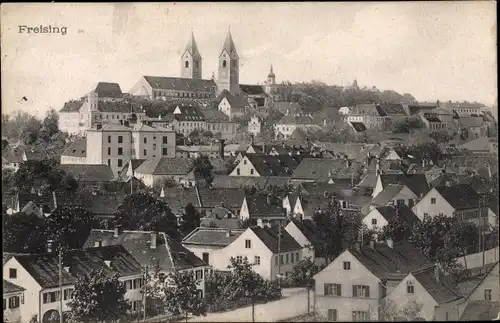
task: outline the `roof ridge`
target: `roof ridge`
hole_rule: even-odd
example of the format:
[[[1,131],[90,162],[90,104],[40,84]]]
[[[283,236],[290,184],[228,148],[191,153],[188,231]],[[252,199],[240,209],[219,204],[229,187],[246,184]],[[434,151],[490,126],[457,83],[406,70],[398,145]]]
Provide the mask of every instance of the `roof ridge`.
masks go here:
[[[169,256],[169,258],[172,264],[173,271],[175,272],[177,271],[175,265],[172,255],[172,252],[170,248],[169,242],[170,237],[165,233],[163,232],[159,233],[162,234],[164,236],[165,244],[166,249]]]

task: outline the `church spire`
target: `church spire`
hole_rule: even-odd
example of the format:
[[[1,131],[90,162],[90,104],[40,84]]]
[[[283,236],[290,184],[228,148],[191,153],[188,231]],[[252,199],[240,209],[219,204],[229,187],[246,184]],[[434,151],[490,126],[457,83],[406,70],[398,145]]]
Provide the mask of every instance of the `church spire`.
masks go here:
[[[236,50],[233,39],[231,33],[230,29],[229,27],[228,32],[222,50],[226,50],[230,55],[232,52],[236,52]]]
[[[185,50],[189,52],[193,57],[198,55],[201,56],[198,49],[194,34],[193,30],[191,33],[191,35],[190,40],[189,40]]]
[[[268,78],[274,78],[275,76],[275,74],[273,72],[273,66],[271,63],[270,71],[268,75]]]

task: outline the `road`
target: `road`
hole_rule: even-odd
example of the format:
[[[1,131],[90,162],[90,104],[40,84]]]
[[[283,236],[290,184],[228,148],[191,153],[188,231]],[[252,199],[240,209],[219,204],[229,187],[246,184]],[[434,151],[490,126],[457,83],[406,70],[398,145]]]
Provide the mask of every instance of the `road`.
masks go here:
[[[255,305],[255,322],[274,322],[296,316],[307,312],[307,291],[302,288],[295,288],[291,289],[283,289],[283,298],[277,301]],[[249,307],[240,308],[230,311],[218,313],[210,313],[205,316],[188,318],[188,321],[193,322],[252,322],[252,306],[247,306]],[[311,290],[310,305],[312,311],[313,305],[313,293]]]

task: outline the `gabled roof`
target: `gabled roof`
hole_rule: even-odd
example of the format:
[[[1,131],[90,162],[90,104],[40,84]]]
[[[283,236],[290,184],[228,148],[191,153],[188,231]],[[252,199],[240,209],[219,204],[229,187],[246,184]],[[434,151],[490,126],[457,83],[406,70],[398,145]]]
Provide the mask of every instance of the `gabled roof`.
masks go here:
[[[100,193],[92,197],[90,206],[88,206],[88,211],[95,215],[102,216],[112,216],[117,209],[125,199],[128,193],[119,192],[114,193],[108,193],[104,194]]]
[[[439,271],[437,274],[439,276],[439,280],[437,279],[435,271],[436,269],[434,265],[429,267],[412,272],[413,277],[417,280],[438,304],[443,304],[451,302],[462,298],[461,293],[443,273]]]
[[[294,156],[284,155],[275,156],[260,154],[247,154],[246,156],[255,168],[258,173],[262,176],[283,176],[287,177],[291,176],[294,171],[298,166],[300,160],[298,156]]]
[[[198,192],[201,203],[201,207],[206,208],[213,208],[218,206],[222,206],[229,209],[239,209],[245,197],[245,189],[217,188],[197,187]]]
[[[139,262],[141,266],[150,266],[150,268],[157,266],[163,271],[171,271],[202,266],[206,264],[190,251],[164,233],[160,232],[156,234],[157,244],[155,250],[150,247],[152,232],[148,231],[124,231],[114,238],[114,230],[100,230],[92,229],[85,243],[85,248],[93,247],[95,243],[101,241],[104,246],[109,245],[121,245]]]
[[[108,165],[100,164],[62,164],[58,167],[64,171],[68,174],[72,175],[77,181],[90,182],[108,182],[114,180],[114,175],[112,170]]]
[[[160,199],[164,199],[168,204],[174,214],[183,214],[186,206],[191,203],[195,208],[200,207],[198,197],[195,188],[171,187],[163,187],[165,197],[160,197]]]
[[[353,248],[349,250],[365,267],[381,280],[386,280],[395,277],[399,277],[399,280],[404,278],[409,272],[428,266],[433,265],[421,252],[420,250],[409,243],[405,242],[395,243],[394,244],[392,249],[384,243],[376,244],[374,249],[368,246],[361,247],[360,251]]]
[[[317,239],[318,235],[318,230],[319,230],[314,220],[310,219],[305,219],[301,220],[293,219],[292,221],[295,225],[310,242],[312,243]]]
[[[84,102],[83,100],[77,100],[79,101],[72,100],[71,101],[65,102],[65,103],[63,107],[59,112],[79,112],[79,111],[82,106]]]
[[[349,161],[343,159],[315,158],[304,158],[300,163],[293,173],[292,178],[297,180],[301,179],[305,179],[323,181],[327,181],[331,178],[351,178],[353,175],[355,178],[360,165],[355,161]],[[350,165],[348,167],[348,161]]]
[[[324,196],[326,191],[327,195],[339,194],[341,193],[342,187],[336,184],[330,184],[327,182],[306,182],[299,185],[303,188],[302,189],[301,194],[312,195]]]
[[[406,185],[394,184],[388,184],[388,185],[384,187],[382,191],[373,199],[372,204],[378,206],[384,206],[388,204],[405,186]]]
[[[396,218],[401,218],[402,222],[407,224],[411,227],[416,223],[420,221],[419,219],[413,212],[409,207],[404,204],[403,205],[393,206],[392,205],[386,206],[380,206],[375,209],[389,222]]]
[[[399,103],[381,103],[376,105],[378,111],[380,116],[385,116],[402,115],[406,115],[405,108],[404,110],[403,104]]]
[[[473,300],[469,301],[460,318],[460,321],[491,321],[495,320],[500,312],[500,302],[497,301]]]
[[[443,186],[435,188],[444,199],[456,210],[463,210],[475,208],[479,207],[479,195],[471,186],[466,184],[460,185],[454,185],[449,187]]]
[[[215,228],[200,227],[189,233],[182,241],[183,244],[194,245],[227,246],[230,244],[240,236],[245,230],[243,229],[216,228]]]
[[[352,108],[352,113],[350,114],[355,114],[374,115],[379,115],[378,109],[376,109],[376,105],[374,104],[357,104],[356,106]]]
[[[143,76],[146,81],[153,89],[162,90],[190,91],[200,91],[202,92],[211,91],[216,88],[216,84],[214,80],[193,79],[187,78],[166,77],[150,76]]]
[[[104,98],[119,98],[123,97],[123,94],[120,87],[118,83],[99,82],[94,91],[94,92],[98,94],[98,97]]]
[[[103,112],[126,113],[144,113],[143,109],[139,106],[127,101],[119,100],[121,101],[98,101],[98,111]]]
[[[268,203],[268,199],[267,195],[246,195],[246,200],[248,207],[250,218],[255,218],[278,217],[285,217],[286,212],[281,205],[276,205]]]
[[[194,159],[182,158],[183,159],[175,158],[171,158],[153,157],[143,162],[136,170],[136,174],[161,175],[186,175],[190,173],[194,168]]]
[[[430,189],[425,174],[409,174],[405,175],[401,174],[381,174],[380,178],[382,182],[382,186],[385,187],[389,184],[395,184],[404,185],[408,187],[412,192],[418,196],[422,194],[426,194]]]
[[[272,228],[266,227],[262,228],[257,226],[252,227],[248,228],[253,231],[258,238],[274,253],[278,253],[278,242],[280,242],[279,247],[280,252],[297,251],[302,248],[298,242],[284,229],[281,230],[281,239],[278,239],[278,228]]]
[[[244,95],[235,95],[231,94],[228,90],[224,89],[219,95],[217,101],[217,105],[219,105],[221,101],[225,98],[226,98],[230,105],[232,110],[236,112],[243,112],[246,106],[248,106],[248,98]]]
[[[481,267],[477,267],[468,270],[467,274],[471,275],[460,280],[458,283],[458,287],[462,295],[467,299],[472,295],[472,294],[482,283],[490,274],[498,275],[498,266],[499,262],[497,261],[496,263],[488,264]]]
[[[86,157],[86,138],[81,138],[83,139],[78,139],[71,143],[65,150],[62,154],[62,156],[82,157]]]
[[[4,279],[3,280],[3,293],[4,295],[8,293],[20,293],[24,291],[26,289],[22,287],[12,283]]]
[[[351,124],[357,133],[358,132],[362,132],[367,130],[367,128],[364,123],[360,122],[351,122]]]

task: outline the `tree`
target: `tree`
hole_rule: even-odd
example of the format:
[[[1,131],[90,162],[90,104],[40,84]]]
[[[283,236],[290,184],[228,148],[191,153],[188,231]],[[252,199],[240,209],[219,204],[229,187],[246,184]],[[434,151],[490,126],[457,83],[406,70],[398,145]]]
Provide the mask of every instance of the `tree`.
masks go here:
[[[404,307],[398,308],[396,303],[390,299],[387,298],[382,301],[379,311],[379,321],[413,321],[417,318],[423,307],[422,304],[414,300],[407,302]]]
[[[21,212],[11,215],[3,214],[3,222],[4,234],[3,239],[4,247],[4,251],[10,252],[27,253],[31,253],[46,252],[47,233],[46,232],[44,219],[39,218],[35,213],[29,214],[29,215]]]
[[[289,277],[291,282],[292,282],[297,286],[306,286],[308,280],[312,278],[312,276],[316,274],[319,270],[318,266],[312,262],[310,258],[306,258],[299,261],[293,268],[290,276]],[[310,276],[308,278],[307,274],[309,272]]]
[[[186,271],[184,272],[177,272],[174,274],[171,273],[166,281],[164,293],[165,294],[164,299],[165,308],[171,313],[175,315],[184,314],[187,323],[188,314],[190,313],[196,316],[206,315],[206,305],[196,286],[197,282],[192,271]]]
[[[57,208],[49,217],[45,219],[45,233],[49,239],[53,240],[58,245],[69,249],[82,248],[92,228],[95,228],[99,226],[99,222],[89,211],[82,207],[78,206],[63,206]]]
[[[195,173],[195,175],[204,178],[207,185],[211,185],[212,181],[213,183],[213,178],[212,171],[214,167],[213,166],[210,162],[209,158],[206,156],[200,156],[195,159],[194,167]]]
[[[412,231],[412,227],[411,227],[399,217],[396,217],[391,219],[388,223],[382,230],[380,237],[381,240],[391,239],[395,242],[405,241],[408,240],[411,235]]]
[[[177,219],[166,202],[157,198],[150,194],[145,192],[138,192],[127,196],[115,212],[112,224],[120,226],[124,229],[129,230],[156,231],[165,233],[175,240],[180,239],[177,222]]]
[[[469,247],[474,246],[478,244],[478,227],[474,223],[466,221],[458,221],[453,229],[452,235],[455,240],[453,243],[456,247],[461,252],[464,259],[464,265],[466,271],[467,269],[467,257]]]
[[[126,290],[124,283],[120,282],[117,275],[108,278],[102,270],[98,272],[93,272],[86,276],[79,277],[76,282],[72,300],[68,304],[71,309],[71,319],[77,322],[116,322],[125,317],[130,307],[124,297]]]
[[[21,125],[21,129],[20,138],[22,142],[28,145],[34,144],[39,138],[42,138],[42,128],[43,126],[41,121],[37,119],[33,116],[29,116],[25,123]]]
[[[154,181],[153,186],[153,192],[156,194],[160,194],[162,188],[166,188],[175,187],[177,186],[177,182],[172,178],[164,178]]]
[[[414,117],[410,117],[403,120],[404,121],[396,122],[394,125],[393,132],[396,133],[410,133],[412,129],[416,129],[423,128],[424,126],[423,122],[419,119]]]
[[[183,234],[183,235],[187,235],[195,229],[199,227],[201,222],[200,218],[200,214],[196,208],[190,203],[188,203],[184,209],[184,213],[182,219],[181,230]]]
[[[43,121],[43,131],[48,138],[52,138],[51,137],[59,132],[59,118],[58,114],[56,110],[52,108],[47,112],[45,117]]]

